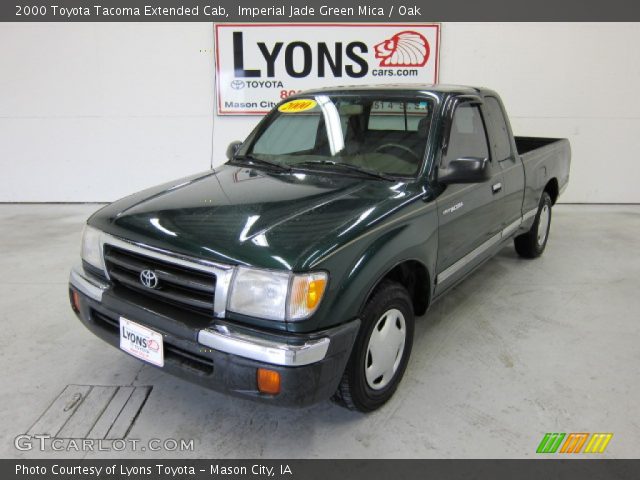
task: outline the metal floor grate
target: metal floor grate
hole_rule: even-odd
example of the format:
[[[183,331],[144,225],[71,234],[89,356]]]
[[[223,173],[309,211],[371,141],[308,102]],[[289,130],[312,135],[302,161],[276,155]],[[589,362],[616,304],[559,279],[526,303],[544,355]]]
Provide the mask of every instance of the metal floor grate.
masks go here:
[[[103,439],[112,440],[125,438],[139,415],[152,389],[152,386],[117,386],[67,385],[64,389],[32,426],[27,433],[31,435],[49,435],[54,438],[67,439]]]

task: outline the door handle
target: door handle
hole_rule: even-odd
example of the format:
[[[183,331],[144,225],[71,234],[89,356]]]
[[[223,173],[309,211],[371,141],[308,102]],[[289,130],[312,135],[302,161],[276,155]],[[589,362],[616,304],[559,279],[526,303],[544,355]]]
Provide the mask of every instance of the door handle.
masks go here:
[[[501,182],[499,182],[492,185],[492,193],[495,194],[501,191],[502,190],[502,186]]]

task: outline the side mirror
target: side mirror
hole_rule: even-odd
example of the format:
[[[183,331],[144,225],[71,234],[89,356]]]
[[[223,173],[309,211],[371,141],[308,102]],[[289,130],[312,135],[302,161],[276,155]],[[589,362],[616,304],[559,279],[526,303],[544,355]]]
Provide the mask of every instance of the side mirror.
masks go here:
[[[438,176],[438,181],[444,184],[469,183],[480,183],[490,179],[490,167],[488,158],[468,157],[463,157],[451,161],[447,167],[443,169],[439,169]]]
[[[228,159],[228,160],[232,160],[236,154],[243,142],[239,141],[234,141],[229,144],[229,145],[226,151],[226,155]]]

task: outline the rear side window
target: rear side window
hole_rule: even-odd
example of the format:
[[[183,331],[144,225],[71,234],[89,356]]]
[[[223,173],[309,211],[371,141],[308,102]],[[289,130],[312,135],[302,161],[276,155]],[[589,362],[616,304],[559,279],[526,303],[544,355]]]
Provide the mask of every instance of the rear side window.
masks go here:
[[[479,107],[468,104],[463,104],[458,106],[454,113],[452,125],[447,153],[444,159],[444,165],[447,165],[452,160],[463,157],[489,158],[489,152],[484,123],[480,112]]]
[[[498,161],[506,159],[512,156],[510,137],[504,114],[500,105],[497,99],[493,97],[485,97],[485,106],[489,119],[490,135],[494,152]]]

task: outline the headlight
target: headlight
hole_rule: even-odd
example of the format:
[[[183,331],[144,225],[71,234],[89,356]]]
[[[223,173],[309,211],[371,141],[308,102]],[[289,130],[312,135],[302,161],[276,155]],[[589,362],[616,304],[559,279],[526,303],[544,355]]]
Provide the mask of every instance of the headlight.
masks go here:
[[[83,232],[81,254],[82,259],[92,266],[102,271],[105,271],[102,253],[101,231],[87,225]]]
[[[318,272],[306,274],[293,274],[286,272],[268,271],[238,266],[230,291],[228,310],[241,314],[274,320],[288,320],[293,321],[305,319],[315,312],[324,294],[327,282],[327,274],[323,272]]]

